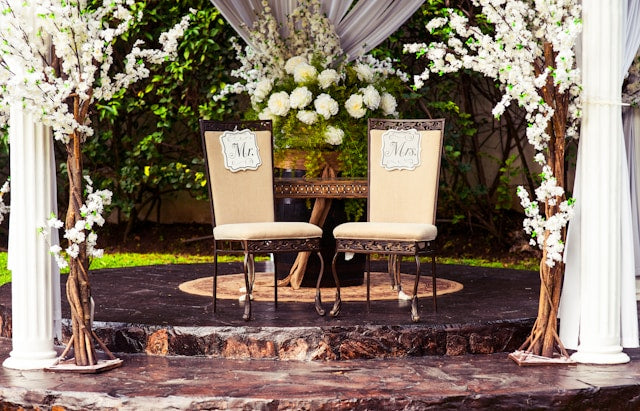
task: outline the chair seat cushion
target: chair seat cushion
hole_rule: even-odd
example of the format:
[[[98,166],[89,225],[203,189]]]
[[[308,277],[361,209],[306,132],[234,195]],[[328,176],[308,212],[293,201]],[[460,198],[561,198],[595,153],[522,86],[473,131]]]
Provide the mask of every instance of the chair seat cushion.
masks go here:
[[[360,239],[364,240],[368,239],[375,240],[400,241],[430,241],[435,239],[437,235],[437,229],[435,225],[420,223],[398,223],[376,222],[350,222],[339,225],[334,229],[333,234],[336,239]]]
[[[245,223],[225,224],[214,227],[213,233],[216,240],[265,240],[296,239],[313,238],[322,237],[322,229],[316,225],[304,222],[257,222],[255,223]]]

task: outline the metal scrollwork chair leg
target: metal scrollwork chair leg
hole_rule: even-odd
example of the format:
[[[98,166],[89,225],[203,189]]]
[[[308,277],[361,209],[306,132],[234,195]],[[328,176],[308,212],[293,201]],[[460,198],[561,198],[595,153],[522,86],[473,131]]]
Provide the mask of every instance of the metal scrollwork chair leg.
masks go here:
[[[433,302],[434,312],[437,312],[437,283],[436,266],[435,255],[432,255],[431,267],[432,275],[432,282]]]
[[[243,266],[244,270],[245,284],[245,296],[244,307],[243,320],[249,321],[251,317],[251,300],[252,286],[251,279],[255,278],[255,273],[251,273],[249,272],[253,266],[249,261],[250,259],[249,254],[245,253]]]
[[[330,316],[335,317],[340,313],[342,304],[340,294],[340,286],[336,269],[335,265],[338,254],[338,252],[336,252],[333,258],[332,263],[332,272],[334,279],[336,287],[336,292],[335,301],[333,307],[330,312]]]
[[[218,261],[218,254],[217,249],[215,244],[214,246],[214,257],[213,278],[213,288],[212,292],[213,298],[213,312],[216,313],[217,307],[217,277],[218,271],[217,267]]]
[[[411,311],[411,318],[413,322],[417,322],[421,319],[418,313],[418,289],[420,277],[420,261],[418,256],[416,254],[415,258],[416,262],[416,272],[413,293]]]
[[[322,256],[320,252],[316,253],[320,259],[320,271],[318,277],[316,288],[315,303],[315,308],[318,315],[323,316],[325,315],[325,311],[322,305],[320,287],[324,271],[324,261]]]

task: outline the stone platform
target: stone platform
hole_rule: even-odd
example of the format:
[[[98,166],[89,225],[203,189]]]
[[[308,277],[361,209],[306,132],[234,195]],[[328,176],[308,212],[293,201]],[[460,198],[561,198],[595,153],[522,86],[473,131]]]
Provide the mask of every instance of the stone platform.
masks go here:
[[[19,371],[0,368],[0,409],[132,410],[187,409],[339,410],[348,409],[640,409],[640,349],[626,350],[633,360],[628,364],[605,366],[590,365],[518,367],[506,354],[518,348],[529,332],[538,307],[538,273],[514,270],[438,265],[439,276],[462,283],[464,290],[439,297],[437,314],[428,298],[421,300],[421,323],[410,323],[409,308],[399,301],[373,301],[369,311],[364,302],[345,302],[339,318],[318,317],[311,303],[280,303],[276,310],[272,302],[254,302],[252,321],[245,323],[237,300],[220,300],[217,314],[212,314],[210,298],[181,293],[177,288],[180,283],[211,274],[211,264],[155,266],[93,271],[91,279],[96,306],[96,327],[101,337],[124,363],[122,367],[100,374],[83,375],[40,371]],[[10,335],[10,285],[0,286],[0,314],[2,335]],[[9,356],[12,340],[0,337],[0,361]],[[239,272],[240,264],[223,264],[225,274]],[[63,302],[63,317],[68,316],[67,303]]]
[[[169,265],[92,271],[91,276],[92,291],[96,305],[94,329],[110,350],[117,352],[162,355],[205,355],[218,358],[244,359],[249,358],[299,360],[331,360],[439,355],[484,354],[513,351],[519,348],[531,329],[538,305],[539,280],[536,272],[448,265],[439,265],[437,271],[439,276],[462,283],[463,290],[438,297],[438,312],[434,312],[431,297],[420,299],[420,323],[411,323],[408,301],[372,301],[368,310],[365,302],[343,301],[343,308],[339,318],[317,316],[312,303],[279,303],[276,310],[273,301],[253,303],[253,319],[248,322],[242,321],[242,308],[237,299],[218,300],[217,313],[212,312],[211,298],[184,293],[177,288],[183,282],[212,275],[211,264],[191,265]],[[0,286],[0,305],[10,307],[10,285]],[[241,272],[240,263],[221,264],[223,275]],[[11,320],[6,309],[0,316],[6,329]],[[329,311],[333,295],[324,295],[325,307]],[[63,300],[63,318],[69,318],[68,305]],[[269,271],[268,263],[258,263],[257,270]],[[384,263],[372,263],[372,269],[383,270]],[[63,340],[67,340],[70,331],[67,326],[63,331]],[[402,271],[407,273],[412,267],[409,263]]]

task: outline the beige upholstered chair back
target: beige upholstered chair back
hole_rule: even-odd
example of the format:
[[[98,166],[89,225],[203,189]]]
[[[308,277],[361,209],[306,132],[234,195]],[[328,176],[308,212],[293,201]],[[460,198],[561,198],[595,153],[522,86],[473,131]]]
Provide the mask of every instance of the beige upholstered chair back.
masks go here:
[[[201,121],[201,128],[212,210],[214,225],[254,222],[274,222],[273,160],[271,121],[241,122],[236,123],[228,122],[223,123],[208,121]],[[247,169],[232,172],[225,164],[221,136],[228,131],[241,131],[249,130],[255,133],[259,156],[261,163],[255,170]],[[234,148],[240,152],[248,148],[239,144]],[[226,134],[232,138],[233,134]]]
[[[369,186],[368,221],[375,222],[424,223],[435,224],[435,219],[444,124],[444,119],[428,120],[391,120],[369,119]],[[391,139],[387,138],[386,153],[383,154],[383,134],[389,130],[410,130],[415,129],[421,138],[417,153],[412,139],[405,144],[401,139],[388,143]],[[404,156],[406,154],[412,160],[420,160],[413,170],[395,167],[404,161],[394,162],[394,157]],[[385,162],[386,166],[383,166],[383,155]]]

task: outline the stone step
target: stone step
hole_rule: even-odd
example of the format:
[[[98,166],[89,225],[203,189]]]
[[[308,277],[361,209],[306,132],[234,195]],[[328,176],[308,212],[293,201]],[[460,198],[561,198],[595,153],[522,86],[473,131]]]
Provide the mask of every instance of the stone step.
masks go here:
[[[126,353],[145,353],[153,355],[202,355],[218,358],[241,359],[316,360],[345,360],[440,355],[485,354],[516,351],[532,328],[534,319],[523,319],[472,324],[452,325],[361,325],[334,327],[308,327],[208,326],[198,327],[176,326],[162,326],[101,322],[94,323],[95,331],[111,351]],[[65,320],[64,339],[68,339],[71,333],[69,321]]]

